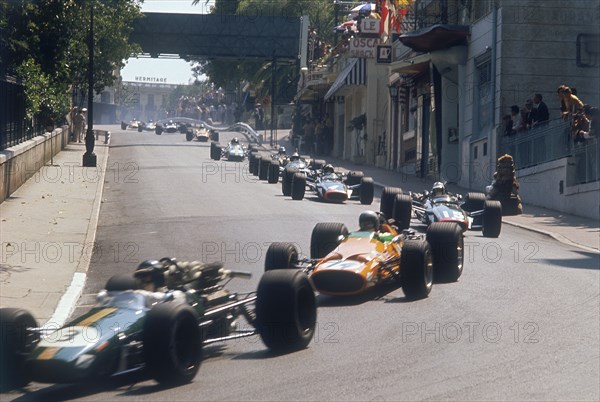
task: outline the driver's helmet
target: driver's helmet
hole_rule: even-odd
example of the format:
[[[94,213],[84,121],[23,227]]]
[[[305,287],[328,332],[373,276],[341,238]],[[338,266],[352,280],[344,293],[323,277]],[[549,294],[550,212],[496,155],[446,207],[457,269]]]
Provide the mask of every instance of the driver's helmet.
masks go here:
[[[326,164],[323,168],[323,173],[326,174],[333,174],[334,172],[334,167],[330,164]]]
[[[285,147],[280,147],[278,151],[278,154],[281,155],[286,155],[286,151]]]
[[[376,212],[369,210],[370,211],[365,211],[360,214],[359,219],[359,226],[361,231],[375,231],[379,230],[379,218]]]
[[[235,137],[231,140],[231,144],[239,144],[239,139],[236,137]]]
[[[431,193],[431,196],[434,197],[440,196],[446,194],[446,190],[445,185],[441,182],[435,182],[433,185]]]
[[[156,260],[146,260],[141,263],[137,268],[134,275],[142,284],[142,288],[146,290],[155,291],[159,288],[165,286],[165,280],[164,269],[163,264]]]
[[[169,124],[174,124],[173,120],[169,120],[168,123]]]
[[[204,123],[201,123],[200,126],[201,129],[204,129],[205,127]]]
[[[300,159],[300,157],[298,153],[296,152],[294,152],[291,157],[290,159],[293,161],[301,160]]]

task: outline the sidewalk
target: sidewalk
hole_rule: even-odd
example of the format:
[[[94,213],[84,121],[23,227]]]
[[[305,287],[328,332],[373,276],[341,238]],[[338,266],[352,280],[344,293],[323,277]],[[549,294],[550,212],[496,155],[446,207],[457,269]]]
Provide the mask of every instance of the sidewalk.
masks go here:
[[[62,324],[68,317],[83,288],[93,249],[108,154],[108,146],[97,140],[94,151],[97,156],[97,167],[81,167],[86,145],[80,143],[70,143],[39,171],[0,205],[0,244],[2,248],[0,262],[0,307],[21,307],[31,312],[41,326],[45,323],[53,325]]]
[[[590,252],[600,252],[600,221],[584,218],[530,205],[523,203],[523,215],[503,217],[503,223],[540,233],[551,237],[563,243],[575,246]],[[390,186],[399,187],[407,191],[420,192],[431,189],[434,180],[421,178],[371,166],[361,165],[345,160],[329,157],[317,157],[317,159],[323,159],[343,171],[361,171],[367,176],[373,177],[376,185],[381,187]],[[289,130],[278,130],[278,146],[285,146],[289,154],[294,148],[288,138]],[[453,184],[448,184],[449,191],[459,194],[466,194],[469,190]],[[264,143],[265,149],[269,149],[268,141]]]

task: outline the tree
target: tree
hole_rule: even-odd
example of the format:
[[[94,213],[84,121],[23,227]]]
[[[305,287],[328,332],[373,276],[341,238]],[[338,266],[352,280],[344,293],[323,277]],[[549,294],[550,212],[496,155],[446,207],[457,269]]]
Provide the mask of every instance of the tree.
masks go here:
[[[47,113],[58,116],[64,116],[68,110],[70,93],[69,89],[85,91],[87,87],[88,55],[88,41],[90,6],[94,5],[94,49],[95,72],[94,87],[96,93],[113,84],[115,77],[114,72],[123,67],[125,59],[133,53],[139,52],[139,46],[129,43],[129,37],[134,21],[142,15],[140,11],[140,0],[26,0],[18,2],[6,0],[0,0],[0,58],[1,72],[24,78],[29,107],[28,112],[32,116],[43,110]],[[48,107],[59,109],[47,111]]]

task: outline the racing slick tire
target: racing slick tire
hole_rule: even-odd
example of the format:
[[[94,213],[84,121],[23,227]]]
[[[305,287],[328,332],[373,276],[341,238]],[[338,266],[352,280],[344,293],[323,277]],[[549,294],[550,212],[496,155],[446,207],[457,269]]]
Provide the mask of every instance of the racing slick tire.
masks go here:
[[[256,327],[265,345],[275,353],[284,353],[306,348],[314,336],[317,318],[316,297],[312,286],[307,275],[299,270],[273,270],[264,273],[257,288],[256,311]]]
[[[117,274],[110,277],[106,283],[105,288],[106,291],[116,291],[135,290],[140,288],[140,284],[134,276],[130,274]]]
[[[219,144],[214,142],[211,142],[210,152],[210,156],[212,160],[219,160],[221,156],[219,148],[220,148]]]
[[[279,163],[276,161],[272,160],[269,165],[268,172],[268,183],[273,184],[277,184],[279,180]]]
[[[479,211],[484,209],[484,205],[486,198],[485,194],[478,192],[468,192],[464,202],[461,207],[464,211],[469,212]]]
[[[253,152],[255,151],[249,153],[248,160],[249,164],[248,165],[249,173],[252,174],[253,174],[256,161],[257,152]]]
[[[252,174],[255,176],[259,176],[261,160],[262,160],[262,155],[258,154],[255,157],[255,162],[253,166]]]
[[[385,219],[389,219],[393,217],[393,213],[395,197],[398,194],[402,194],[402,189],[398,187],[384,187],[381,195],[380,202],[380,212],[384,214]]]
[[[294,268],[298,261],[298,251],[293,243],[279,242],[274,242],[269,247],[266,253],[264,271],[268,271],[276,269],[285,269]]]
[[[0,308],[0,392],[10,391],[9,390],[23,387],[28,384],[31,380],[25,368],[25,363],[27,356],[31,353],[35,346],[39,341],[39,334],[29,329],[38,327],[35,319],[28,311],[18,308]]]
[[[267,156],[261,158],[259,168],[259,180],[268,180],[269,170],[270,165],[271,161]]]
[[[301,172],[296,172],[293,176],[291,186],[291,198],[294,200],[302,200],[304,197],[306,189],[306,177]]]
[[[462,228],[456,222],[434,222],[428,227],[426,237],[432,249],[434,273],[436,281],[447,282],[456,282],[462,274],[464,259],[464,240]]]
[[[394,198],[392,214],[391,216],[393,220],[394,220],[400,231],[409,228],[412,216],[412,201],[411,197],[407,194],[395,194]]]
[[[346,237],[349,233],[347,228],[344,223],[328,222],[317,223],[313,229],[311,236],[311,244],[310,248],[311,258],[318,259],[325,257],[338,246],[343,237]]]
[[[362,177],[360,184],[360,203],[363,205],[368,205],[372,204],[374,196],[374,180],[370,177]]]
[[[127,123],[122,121],[121,124],[121,130],[126,130],[128,125]]]
[[[364,173],[361,171],[351,171],[347,174],[345,183],[347,186],[356,185],[361,183],[361,179],[364,177]]]
[[[161,384],[175,385],[192,382],[200,366],[202,357],[202,340],[199,325],[199,318],[196,312],[187,304],[169,302],[155,305],[147,314],[144,321],[143,334],[143,344],[144,358],[152,377]]]
[[[500,201],[492,200],[486,200],[484,203],[482,223],[482,233],[484,237],[496,238],[500,235],[502,224],[502,206]]]
[[[155,130],[155,134],[157,135],[161,135],[163,131],[163,127],[160,125],[156,125]]]
[[[293,168],[286,167],[284,170],[282,177],[282,194],[285,196],[289,196],[291,195],[293,175],[297,172],[297,170]]]
[[[402,289],[407,299],[414,300],[426,298],[430,294],[433,283],[433,261],[431,249],[429,243],[423,240],[414,240],[410,239],[405,241],[402,249],[401,258],[401,271]]]
[[[191,141],[193,140],[195,136],[194,136],[193,132],[189,131],[186,131],[186,141],[190,142]]]

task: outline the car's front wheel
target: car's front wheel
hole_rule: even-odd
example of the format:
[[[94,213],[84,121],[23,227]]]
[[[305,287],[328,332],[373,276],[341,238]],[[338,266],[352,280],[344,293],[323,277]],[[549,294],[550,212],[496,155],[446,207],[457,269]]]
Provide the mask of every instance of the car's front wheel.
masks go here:
[[[28,384],[31,380],[25,369],[25,361],[36,345],[39,341],[39,335],[31,329],[38,327],[35,319],[28,311],[18,308],[0,308],[0,392],[4,392],[12,389],[20,388]]]

